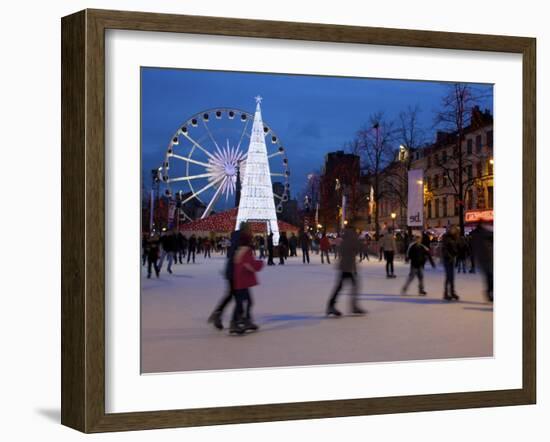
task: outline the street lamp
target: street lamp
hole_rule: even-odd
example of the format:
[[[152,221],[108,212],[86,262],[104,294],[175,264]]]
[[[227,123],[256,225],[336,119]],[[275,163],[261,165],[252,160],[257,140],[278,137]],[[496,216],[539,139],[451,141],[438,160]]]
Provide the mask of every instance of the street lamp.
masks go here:
[[[396,229],[395,228],[395,220],[396,216],[397,216],[395,212],[393,212],[391,213],[392,223],[392,230]]]

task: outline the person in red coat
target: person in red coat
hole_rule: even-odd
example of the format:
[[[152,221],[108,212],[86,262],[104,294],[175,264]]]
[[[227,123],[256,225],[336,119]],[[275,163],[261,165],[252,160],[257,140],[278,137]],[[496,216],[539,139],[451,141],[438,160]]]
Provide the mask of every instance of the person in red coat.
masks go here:
[[[263,265],[263,261],[255,259],[252,247],[252,237],[248,232],[244,232],[240,235],[239,242],[239,247],[235,253],[234,258],[234,273],[233,277],[234,289],[234,295],[236,303],[230,328],[230,333],[234,333],[241,334],[249,330],[257,330],[258,326],[253,322],[251,312],[253,303],[250,291],[250,288],[258,284],[256,273],[262,269]],[[246,309],[243,307],[246,303]]]
[[[326,235],[326,233],[323,233],[320,242],[321,258],[321,262],[324,263],[324,256],[326,256],[327,262],[329,265],[330,263],[329,251],[331,247],[331,246],[329,238]]]

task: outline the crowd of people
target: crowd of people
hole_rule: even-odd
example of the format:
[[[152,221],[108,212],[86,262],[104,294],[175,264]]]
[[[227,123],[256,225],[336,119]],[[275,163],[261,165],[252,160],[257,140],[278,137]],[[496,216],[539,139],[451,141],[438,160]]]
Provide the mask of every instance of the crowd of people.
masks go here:
[[[180,232],[173,230],[165,230],[159,234],[155,232],[149,235],[143,233],[142,240],[142,265],[147,265],[147,277],[150,278],[153,272],[159,277],[165,260],[167,261],[167,272],[171,274],[173,264],[195,263],[196,257],[201,255],[205,258],[211,258],[213,253],[217,253],[223,255],[227,253],[231,243],[229,238],[224,236],[210,237],[206,236],[202,237],[192,234],[188,237]]]
[[[321,264],[331,264],[331,257],[336,261],[338,272],[336,284],[328,299],[325,312],[327,316],[339,316],[343,314],[335,307],[343,285],[347,280],[351,285],[349,313],[361,316],[367,312],[358,304],[358,284],[357,263],[371,258],[374,249],[380,261],[385,259],[386,278],[395,278],[394,259],[397,254],[403,254],[405,262],[410,264],[409,274],[401,290],[401,295],[405,295],[414,278],[418,280],[418,295],[426,296],[424,284],[424,268],[427,261],[435,268],[434,255],[438,255],[444,269],[443,300],[448,301],[460,300],[455,287],[455,272],[475,273],[477,267],[484,276],[486,301],[493,302],[493,232],[481,223],[466,236],[461,236],[457,226],[449,226],[441,238],[435,238],[427,232],[417,235],[405,235],[400,237],[392,228],[386,228],[378,238],[373,238],[368,234],[361,235],[351,226],[347,226],[341,235],[311,235],[303,229],[289,236],[282,231],[277,247],[273,243],[273,234],[254,236],[248,223],[241,223],[240,228],[228,237],[197,237],[193,234],[188,238],[180,232],[170,231],[143,237],[143,265],[147,265],[147,277],[150,278],[153,270],[158,278],[166,260],[168,273],[172,273],[173,264],[194,263],[197,254],[208,260],[213,252],[227,256],[224,275],[227,282],[227,290],[207,320],[220,330],[224,328],[222,320],[223,312],[232,300],[235,304],[229,327],[230,333],[241,334],[259,329],[252,316],[253,298],[250,289],[257,284],[256,273],[262,269],[265,259],[268,266],[275,265],[275,258],[281,266],[290,258],[297,257],[300,249],[303,265],[311,264],[310,252],[321,256]]]

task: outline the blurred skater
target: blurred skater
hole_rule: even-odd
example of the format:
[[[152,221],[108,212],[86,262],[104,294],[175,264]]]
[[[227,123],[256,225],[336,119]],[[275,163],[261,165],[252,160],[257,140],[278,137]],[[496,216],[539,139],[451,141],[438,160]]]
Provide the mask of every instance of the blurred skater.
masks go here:
[[[356,257],[358,253],[359,244],[357,235],[354,229],[349,226],[345,229],[339,251],[340,259],[338,264],[339,272],[338,280],[332,294],[329,299],[326,311],[326,316],[341,316],[342,314],[336,307],[337,298],[340,292],[345,279],[349,280],[352,285],[352,289],[350,299],[350,312],[353,314],[364,314],[367,312],[360,308],[357,301],[358,293],[358,287],[356,263]]]
[[[459,234],[457,226],[450,226],[446,233],[444,234],[442,239],[441,254],[445,272],[445,277],[444,294],[443,299],[450,301],[451,300],[459,300],[459,296],[456,294],[455,287],[455,267],[458,250],[457,240]]]
[[[159,239],[158,236],[152,234],[148,239],[146,247],[147,249],[147,278],[151,278],[152,270],[154,268],[157,279],[159,276],[159,268],[157,263],[158,261],[160,249]]]
[[[263,268],[263,261],[254,258],[252,247],[252,238],[249,232],[242,232],[239,238],[239,246],[234,255],[233,271],[234,295],[236,304],[234,310],[229,333],[242,334],[247,331],[253,331],[258,329],[258,325],[255,324],[252,319],[252,311],[253,301],[250,288],[258,284],[255,274]]]
[[[466,273],[466,261],[468,254],[468,246],[466,240],[464,236],[460,236],[457,241],[457,258],[456,263],[457,273]]]
[[[288,257],[289,243],[287,235],[286,237],[286,232],[282,232],[279,239],[278,251],[279,253],[279,265],[284,265],[285,261]]]
[[[327,263],[330,264],[330,258],[329,253],[331,246],[330,241],[326,234],[327,233],[323,233],[321,238],[320,241],[321,263],[324,264],[324,257],[326,257]]]
[[[274,250],[273,237],[273,233],[269,233],[267,240],[268,260],[267,265],[270,266],[274,265],[273,256],[274,258]]]
[[[307,233],[302,229],[301,228],[298,239],[300,247],[301,247],[303,263],[310,263],[309,251],[310,249],[310,239]]]
[[[383,255],[386,262],[386,278],[395,278],[394,269],[394,258],[396,250],[397,250],[396,243],[392,228],[388,228],[386,232],[382,238],[381,244],[383,249]]]
[[[192,257],[192,262],[195,263],[195,256],[197,249],[197,240],[194,234],[192,234],[188,242],[187,257],[187,263],[189,263]]]
[[[471,232],[471,242],[473,255],[475,256],[475,261],[485,277],[485,294],[488,301],[493,303],[493,232],[483,225],[483,223],[479,223],[477,227]]]
[[[222,298],[211,314],[208,319],[208,323],[212,323],[217,330],[223,330],[223,324],[222,317],[225,309],[234,296],[235,292],[234,291],[234,255],[239,245],[240,237],[242,233],[250,234],[250,225],[244,221],[240,223],[239,230],[232,232],[229,246],[227,250],[227,260],[224,273],[224,276],[228,283],[226,293]]]

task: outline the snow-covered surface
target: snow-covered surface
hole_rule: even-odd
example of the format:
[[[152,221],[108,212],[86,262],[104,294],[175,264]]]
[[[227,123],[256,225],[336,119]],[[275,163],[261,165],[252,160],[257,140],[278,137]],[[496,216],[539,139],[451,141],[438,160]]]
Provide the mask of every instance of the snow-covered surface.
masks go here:
[[[440,266],[435,270],[427,267],[425,277],[427,297],[417,297],[417,281],[412,282],[406,297],[399,294],[408,272],[408,266],[401,261],[396,262],[396,279],[386,279],[384,265],[373,258],[360,264],[360,305],[369,311],[364,317],[346,316],[328,319],[324,315],[327,300],[334,286],[337,274],[334,265],[321,265],[319,256],[312,254],[312,264],[302,264],[301,257],[289,259],[284,266],[265,267],[259,275],[260,285],[252,289],[254,301],[254,319],[261,326],[258,332],[237,337],[228,335],[227,328],[234,303],[229,304],[224,316],[225,329],[220,332],[205,321],[227,288],[221,273],[226,259],[215,253],[210,260],[198,255],[195,264],[173,265],[174,274],[170,275],[163,269],[159,278],[146,279],[145,266],[142,270],[142,373],[182,371],[293,366],[366,362],[404,361],[449,358],[489,357],[493,355],[493,306],[484,300],[481,274],[457,274],[456,286],[462,301],[450,303],[442,300],[443,272]],[[348,310],[350,285],[345,285],[337,306],[345,314]]]

